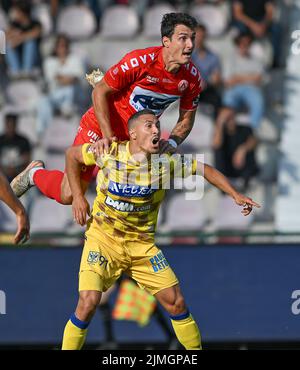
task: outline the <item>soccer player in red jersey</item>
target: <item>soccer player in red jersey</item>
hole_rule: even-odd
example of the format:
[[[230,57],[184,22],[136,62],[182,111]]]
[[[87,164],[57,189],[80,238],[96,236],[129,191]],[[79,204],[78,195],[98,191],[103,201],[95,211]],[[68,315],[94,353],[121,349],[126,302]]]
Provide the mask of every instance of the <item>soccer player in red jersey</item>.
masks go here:
[[[128,132],[127,123],[130,116],[136,112],[147,108],[152,110],[159,117],[170,104],[180,99],[180,108],[178,121],[172,131],[168,141],[161,141],[161,152],[172,150],[182,143],[189,134],[193,127],[202,81],[200,73],[191,61],[191,57],[194,47],[196,20],[192,17],[183,13],[170,13],[163,16],[161,27],[162,46],[136,50],[129,53],[118,63],[110,68],[93,90],[93,106],[83,115],[74,144],[94,143],[101,139],[101,143],[107,148],[113,140],[128,140]],[[59,171],[49,171],[41,167],[36,167],[30,170],[26,169],[12,181],[11,185],[16,195],[21,197],[31,186],[36,185],[44,195],[63,204],[72,204],[72,195],[66,174]],[[81,177],[82,189],[86,191],[92,176],[94,166],[83,168]]]

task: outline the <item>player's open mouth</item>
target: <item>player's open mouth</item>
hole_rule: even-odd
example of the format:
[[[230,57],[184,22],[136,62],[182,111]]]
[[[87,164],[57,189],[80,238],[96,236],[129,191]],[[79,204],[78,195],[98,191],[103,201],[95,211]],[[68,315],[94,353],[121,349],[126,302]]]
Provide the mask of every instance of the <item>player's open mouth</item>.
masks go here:
[[[155,145],[157,145],[159,141],[159,137],[154,137],[152,140],[152,144]]]
[[[191,57],[192,53],[192,51],[188,51],[190,52],[184,52],[183,55],[189,57]]]

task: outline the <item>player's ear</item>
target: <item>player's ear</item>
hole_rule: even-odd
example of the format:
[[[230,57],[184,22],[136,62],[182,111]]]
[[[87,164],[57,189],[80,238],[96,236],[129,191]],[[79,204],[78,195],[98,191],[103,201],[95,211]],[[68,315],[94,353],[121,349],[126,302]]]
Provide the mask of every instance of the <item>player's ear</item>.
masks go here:
[[[162,42],[163,46],[168,48],[171,40],[166,36],[165,35],[162,39]]]
[[[136,140],[137,135],[136,134],[136,130],[132,129],[130,130],[129,131],[129,135],[131,139]]]

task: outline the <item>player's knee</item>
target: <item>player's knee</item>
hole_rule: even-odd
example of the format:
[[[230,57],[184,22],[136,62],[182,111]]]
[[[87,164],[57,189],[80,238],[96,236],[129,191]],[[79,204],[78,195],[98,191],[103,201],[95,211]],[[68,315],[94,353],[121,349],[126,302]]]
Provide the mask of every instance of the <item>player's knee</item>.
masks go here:
[[[80,294],[79,303],[80,309],[84,314],[89,315],[94,313],[96,309],[100,302],[101,296],[101,294],[97,292],[91,291],[87,292],[85,292]]]
[[[71,205],[73,200],[73,198],[71,194],[70,192],[70,194],[66,194],[62,192],[61,197],[61,203],[64,205]]]
[[[183,313],[187,310],[184,298],[180,295],[181,296],[177,296],[169,306],[168,313],[173,316],[179,315]]]

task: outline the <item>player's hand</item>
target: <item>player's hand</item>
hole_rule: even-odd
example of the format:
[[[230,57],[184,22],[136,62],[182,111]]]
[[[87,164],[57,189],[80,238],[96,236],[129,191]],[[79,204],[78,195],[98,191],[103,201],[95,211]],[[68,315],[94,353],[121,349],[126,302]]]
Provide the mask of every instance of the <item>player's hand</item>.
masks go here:
[[[14,238],[14,243],[17,244],[22,244],[26,242],[29,239],[30,235],[30,226],[28,217],[25,212],[24,210],[16,215],[17,223],[17,231]]]
[[[87,217],[85,216],[90,216],[90,206],[85,197],[83,196],[75,196],[72,203],[72,208],[73,218],[76,223],[82,226],[86,224]]]
[[[160,139],[159,144],[159,154],[162,154],[166,153],[173,154],[177,152],[177,148],[173,148],[175,147],[171,145],[168,140]]]
[[[118,141],[117,137],[115,136],[108,138],[103,138],[99,140],[95,143],[91,145],[91,149],[95,156],[98,157],[104,154],[108,154],[112,142]]]
[[[260,23],[255,23],[254,27],[253,25],[252,27],[252,31],[257,38],[262,38],[266,33],[267,29],[265,25]]]
[[[237,193],[234,198],[235,201],[237,205],[242,206],[243,206],[243,210],[241,212],[244,216],[248,216],[252,211],[253,207],[260,208],[261,206],[250,198],[243,195],[239,193]]]

